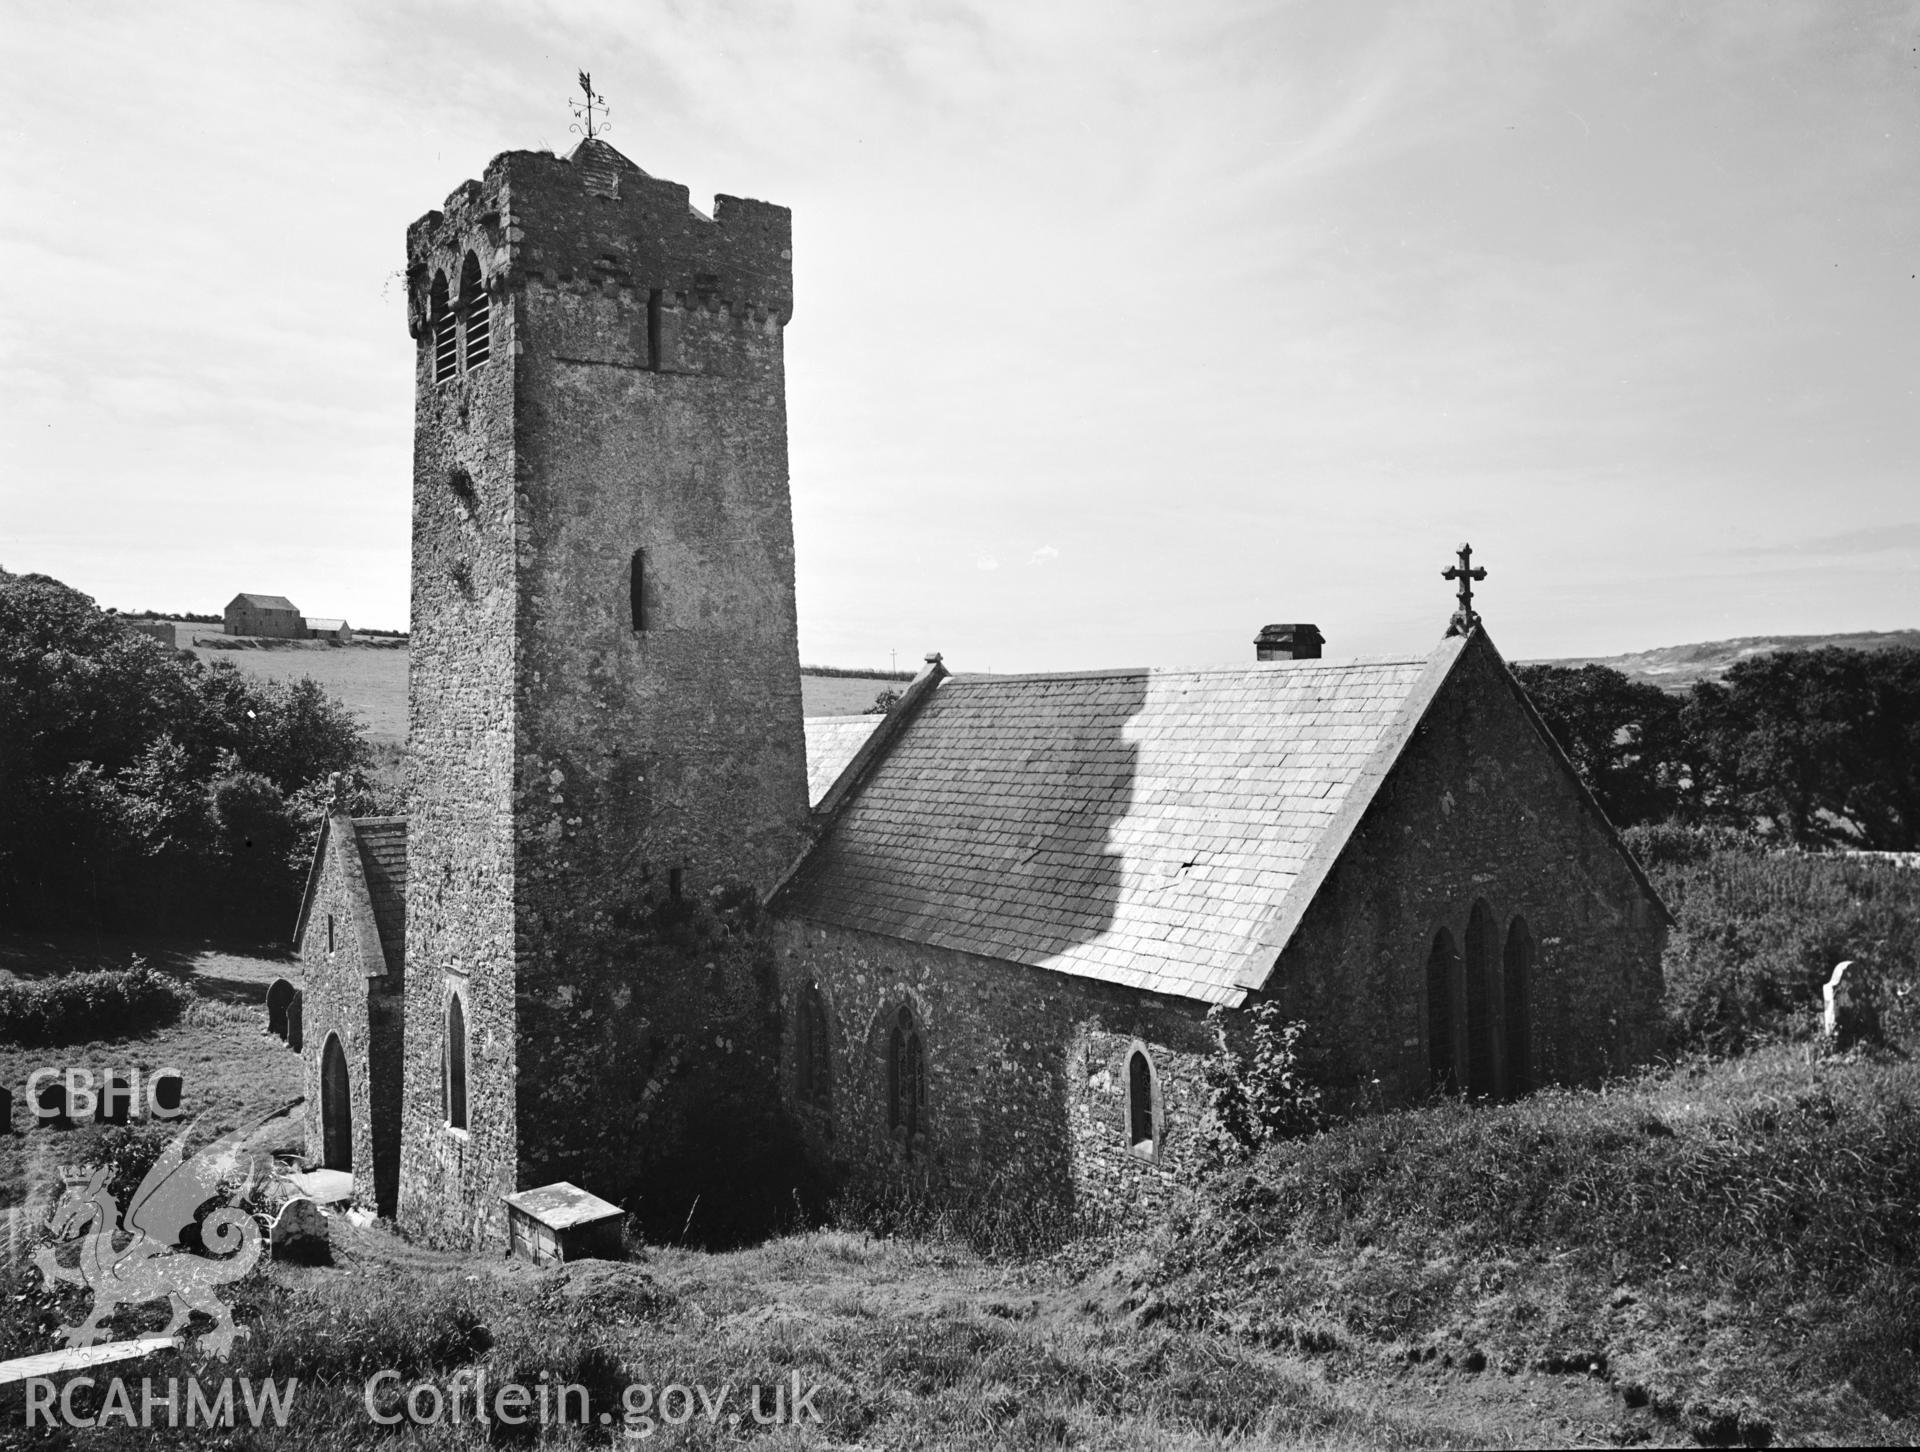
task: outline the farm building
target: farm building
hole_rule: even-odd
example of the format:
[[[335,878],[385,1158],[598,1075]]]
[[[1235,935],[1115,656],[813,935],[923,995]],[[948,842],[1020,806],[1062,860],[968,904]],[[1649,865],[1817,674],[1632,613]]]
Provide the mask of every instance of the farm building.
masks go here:
[[[1326,660],[1314,626],[1268,627],[1245,660],[1208,668],[968,677],[933,657],[889,715],[808,723],[801,717],[782,338],[793,307],[786,209],[723,195],[709,214],[596,138],[565,156],[509,151],[409,229],[416,390],[409,819],[376,829],[404,845],[403,904],[340,947],[337,903],[375,902],[367,824],[336,815],[321,838],[298,936],[307,978],[303,1031],[316,1158],[349,1141],[374,1180],[357,1191],[425,1240],[504,1246],[508,1197],[557,1181],[649,1213],[751,1183],[741,1157],[779,1143],[826,1180],[1120,1207],[1165,1201],[1193,1172],[1207,1055],[1265,1001],[1306,1022],[1309,1063],[1328,1088],[1392,1101],[1442,1090],[1496,1097],[1625,1068],[1652,1048],[1666,910],[1527,703],[1465,593],[1440,643],[1377,659]],[[381,1146],[398,1142],[390,1195]]]
[[[295,606],[286,597],[242,592],[225,606],[223,630],[224,634],[294,639],[306,638],[306,623]]]
[[[307,638],[327,640],[339,644],[352,643],[353,635],[347,621],[343,619],[319,618],[312,618],[305,621]]]

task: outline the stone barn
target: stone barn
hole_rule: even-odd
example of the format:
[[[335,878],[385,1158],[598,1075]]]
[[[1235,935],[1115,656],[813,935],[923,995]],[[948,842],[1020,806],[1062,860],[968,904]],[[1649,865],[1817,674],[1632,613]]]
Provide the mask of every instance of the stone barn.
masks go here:
[[[336,808],[322,823],[295,930],[294,945],[302,970],[297,996],[298,1030],[289,1043],[303,1053],[306,1078],[306,1141],[315,1167],[353,1172],[357,1200],[390,1216],[397,1207],[408,829],[404,817],[351,817]]]
[[[505,152],[408,230],[409,321],[416,361],[408,820],[328,818],[299,920],[311,1157],[354,1169],[357,1194],[430,1243],[504,1246],[507,1197],[563,1180],[671,1230],[767,1194],[777,1214],[804,1173],[981,1194],[1132,1204],[1167,1197],[1193,1163],[1206,1055],[1261,1000],[1307,1022],[1312,1066],[1333,1091],[1404,1100],[1436,1089],[1496,1097],[1628,1066],[1652,1044],[1666,911],[1525,700],[1466,597],[1437,647],[1374,660],[1323,660],[1316,626],[1262,630],[1253,658],[1227,667],[994,677],[951,676],[935,656],[888,716],[802,722],[785,415],[784,333],[793,315],[791,218],[784,207],[722,195],[710,212],[594,137],[567,156]]]
[[[240,593],[225,606],[223,634],[293,639],[306,638],[306,623],[297,608],[286,597],[251,593]]]
[[[305,621],[306,633],[308,638],[325,640],[337,644],[350,644],[353,639],[353,634],[347,621],[339,618],[310,618]]]

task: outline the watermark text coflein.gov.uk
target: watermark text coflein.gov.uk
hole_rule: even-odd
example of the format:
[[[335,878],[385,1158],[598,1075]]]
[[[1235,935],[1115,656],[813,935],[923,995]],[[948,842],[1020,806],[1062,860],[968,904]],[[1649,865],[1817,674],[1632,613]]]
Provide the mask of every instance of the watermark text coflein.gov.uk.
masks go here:
[[[803,1386],[798,1371],[786,1382],[748,1387],[637,1383],[626,1385],[615,1408],[595,1407],[585,1385],[552,1381],[545,1372],[533,1386],[515,1382],[490,1383],[484,1370],[457,1373],[443,1385],[428,1380],[406,1385],[400,1372],[388,1369],[368,1378],[362,1395],[370,1419],[388,1427],[405,1421],[418,1425],[437,1425],[443,1421],[526,1425],[620,1425],[629,1438],[647,1438],[661,1427],[682,1427],[699,1415],[712,1424],[741,1425],[819,1424],[824,1419],[814,1403],[821,1389],[817,1383]]]

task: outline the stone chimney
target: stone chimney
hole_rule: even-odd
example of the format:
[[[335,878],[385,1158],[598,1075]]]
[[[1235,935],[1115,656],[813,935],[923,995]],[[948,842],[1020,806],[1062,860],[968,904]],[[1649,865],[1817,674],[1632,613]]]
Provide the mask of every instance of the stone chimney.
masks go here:
[[[1262,628],[1255,639],[1256,659],[1261,660],[1316,659],[1321,657],[1324,638],[1317,626],[1310,623],[1270,624]]]

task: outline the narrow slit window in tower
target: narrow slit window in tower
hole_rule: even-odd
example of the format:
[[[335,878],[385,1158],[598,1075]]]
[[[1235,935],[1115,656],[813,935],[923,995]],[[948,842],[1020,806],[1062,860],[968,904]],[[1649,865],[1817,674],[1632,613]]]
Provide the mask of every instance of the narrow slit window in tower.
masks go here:
[[[629,600],[632,631],[637,633],[646,630],[644,551],[636,550],[632,553],[629,586]]]
[[[463,1008],[459,993],[449,996],[446,1018],[446,1044],[443,1062],[445,1103],[447,1122],[450,1127],[463,1130],[467,1128],[466,1034]]]

